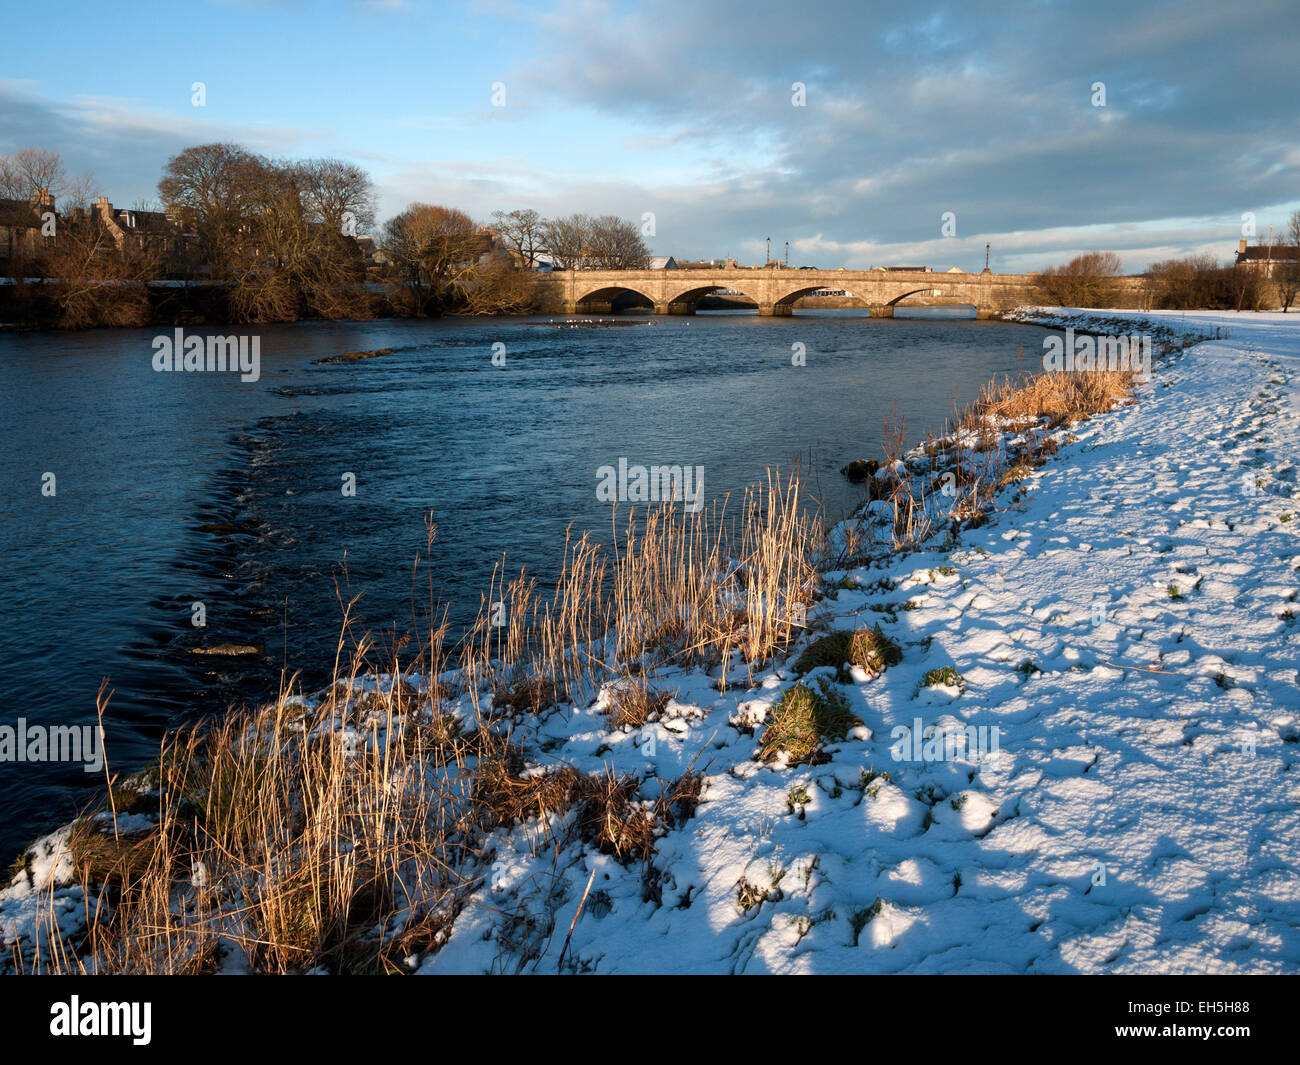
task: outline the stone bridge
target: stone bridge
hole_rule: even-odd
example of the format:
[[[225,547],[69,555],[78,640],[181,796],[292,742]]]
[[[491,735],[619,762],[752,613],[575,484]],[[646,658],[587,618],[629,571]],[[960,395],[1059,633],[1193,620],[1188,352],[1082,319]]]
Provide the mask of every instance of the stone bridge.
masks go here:
[[[845,290],[869,305],[871,316],[892,316],[895,305],[909,297],[942,299],[946,302],[974,305],[980,318],[1041,301],[1034,295],[1035,274],[951,273],[875,269],[862,271],[838,270],[830,271],[781,268],[719,268],[690,270],[574,270],[535,274],[534,283],[539,287],[539,304],[544,313],[609,313],[618,298],[632,292],[653,306],[655,314],[694,314],[701,297],[727,289],[756,303],[759,316],[787,316],[793,313],[795,301],[820,289]]]

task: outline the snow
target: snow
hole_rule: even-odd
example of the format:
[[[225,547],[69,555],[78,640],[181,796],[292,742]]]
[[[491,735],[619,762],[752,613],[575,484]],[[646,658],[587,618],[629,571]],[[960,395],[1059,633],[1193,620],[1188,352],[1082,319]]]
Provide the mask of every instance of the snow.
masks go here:
[[[85,930],[85,908],[82,888],[73,884],[74,868],[69,846],[71,827],[65,826],[34,842],[28,849],[28,868],[15,877],[9,885],[0,890],[0,942],[8,953],[17,941],[23,942],[26,951],[45,955],[52,919],[58,924],[62,938],[73,938]]]
[[[548,718],[545,761],[644,774],[647,800],[695,759],[708,769],[697,815],[660,839],[649,868],[551,842],[564,820],[498,832],[487,886],[459,916],[446,946],[420,962],[419,972],[553,971],[591,869],[597,877],[570,942],[564,969],[605,972],[1300,972],[1300,694],[1296,669],[1300,627],[1286,617],[1300,589],[1300,520],[1294,458],[1300,423],[1300,315],[1065,311],[1026,311],[1022,319],[1135,331],[1153,321],[1173,336],[1216,336],[1159,367],[1138,403],[1073,427],[1077,440],[999,499],[1000,513],[949,552],[925,551],[849,572],[859,585],[823,605],[834,627],[877,623],[903,647],[904,660],[874,679],[859,671],[841,689],[865,726],[826,748],[831,760],[815,767],[757,763],[757,736],[745,733],[797,678],[788,663],[723,694],[709,676],[667,672],[655,681],[678,692],[658,727],[609,734],[591,711]],[[926,726],[998,726],[1001,748],[986,760],[895,761],[890,730],[921,718]],[[925,672],[952,664],[963,684],[925,687]],[[907,600],[916,607],[884,614],[870,607]]]

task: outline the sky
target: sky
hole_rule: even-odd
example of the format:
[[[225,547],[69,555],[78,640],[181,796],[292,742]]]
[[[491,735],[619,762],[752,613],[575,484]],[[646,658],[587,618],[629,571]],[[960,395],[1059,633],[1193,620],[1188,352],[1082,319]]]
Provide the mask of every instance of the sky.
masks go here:
[[[111,5],[66,2],[9,7],[0,41],[0,154],[31,146],[57,149],[71,173],[92,172],[98,190],[122,207],[153,199],[166,160],[186,146],[225,139],[275,157],[339,156],[364,166],[375,180],[381,221],[416,200],[456,207],[485,222],[493,211],[530,207],[548,216],[579,211],[628,217],[647,229],[654,254],[762,263],[770,236],[773,257],[824,268],[906,264],[981,270],[987,242],[994,271],[1043,269],[1087,250],[1115,250],[1130,273],[1161,259],[1206,251],[1228,261],[1251,220],[1261,243],[1300,206],[1300,2],[1169,3],[966,0],[958,4],[702,0],[425,3],[418,0],[229,0]]]

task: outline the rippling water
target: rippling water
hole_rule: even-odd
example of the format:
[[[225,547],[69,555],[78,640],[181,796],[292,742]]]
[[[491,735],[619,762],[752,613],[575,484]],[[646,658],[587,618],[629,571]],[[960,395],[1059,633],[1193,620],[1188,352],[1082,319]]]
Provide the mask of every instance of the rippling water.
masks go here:
[[[361,623],[375,631],[411,628],[411,560],[425,545],[424,515],[432,509],[439,526],[430,569],[457,622],[472,614],[500,555],[545,577],[556,566],[567,524],[604,534],[610,512],[595,496],[596,468],[619,461],[704,466],[706,498],[737,491],[798,456],[829,513],[837,516],[861,497],[837,472],[851,458],[879,456],[884,419],[905,417],[910,442],[932,429],[993,376],[1019,370],[1038,337],[1025,327],[976,321],[864,319],[855,311],[819,311],[779,319],[731,313],[593,323],[563,319],[299,324],[261,328],[261,379],[243,384],[235,374],[155,373],[151,367],[153,330],[0,336],[3,594],[0,660],[6,698],[0,724],[92,722],[100,678],[111,678],[107,754],[114,772],[149,761],[164,729],[187,716],[262,697],[276,688],[283,665],[315,684],[328,675],[340,625],[335,583],[344,556]],[[66,820],[102,780],[77,766],[0,763],[0,859],[6,860],[41,830]],[[261,658],[207,660],[188,649],[217,641],[263,644]],[[394,353],[363,361],[317,364],[321,357],[384,347]],[[191,603],[205,604],[207,627],[191,625]],[[807,366],[790,364],[794,344],[805,345]],[[40,493],[46,472],[56,476],[54,497]],[[490,358],[497,343],[506,345],[504,368]],[[355,497],[340,491],[348,473],[355,475]]]

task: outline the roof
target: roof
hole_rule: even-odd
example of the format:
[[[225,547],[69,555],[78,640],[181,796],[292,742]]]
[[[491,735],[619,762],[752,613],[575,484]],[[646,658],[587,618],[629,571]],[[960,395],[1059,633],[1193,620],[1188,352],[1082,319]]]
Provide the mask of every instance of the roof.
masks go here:
[[[649,269],[655,270],[670,269],[674,269],[678,267],[672,256],[652,256],[648,261],[649,265]]]
[[[1292,260],[1300,257],[1300,248],[1282,243],[1271,245],[1258,245],[1247,247],[1244,252],[1238,251],[1235,262],[1260,262]]]
[[[143,233],[173,233],[177,228],[164,212],[127,209],[114,210],[115,221],[125,229]]]
[[[40,228],[42,221],[40,213],[32,202],[26,199],[0,199],[0,225],[11,227]]]

